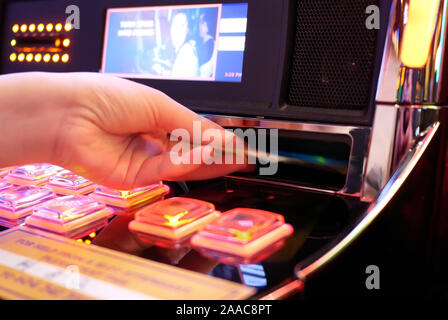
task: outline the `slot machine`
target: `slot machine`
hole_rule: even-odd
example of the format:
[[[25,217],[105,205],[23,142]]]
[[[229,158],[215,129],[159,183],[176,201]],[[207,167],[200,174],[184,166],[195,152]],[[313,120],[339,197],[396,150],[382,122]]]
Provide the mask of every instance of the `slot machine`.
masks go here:
[[[112,190],[51,164],[32,164],[0,170],[0,265],[63,286],[63,278],[46,278],[45,273],[76,269],[84,287],[65,292],[63,297],[194,299],[274,299],[328,297],[426,297],[446,295],[444,276],[447,215],[444,209],[446,113],[444,106],[447,101],[446,18],[447,1],[350,0],[334,1],[312,0],[72,0],[9,1],[1,1],[0,74],[35,71],[56,72],[95,72],[121,77],[161,90],[185,106],[229,130],[237,131],[277,161],[267,164],[257,158],[257,170],[205,181],[166,182],[129,191]],[[0,285],[0,298],[35,298],[29,290],[10,293],[7,281]],[[33,243],[42,241],[38,248],[62,245],[45,260]],[[381,273],[381,288],[369,286],[369,277],[374,270]],[[87,259],[91,256],[98,261],[90,275]],[[38,270],[26,261],[37,261],[43,267]]]

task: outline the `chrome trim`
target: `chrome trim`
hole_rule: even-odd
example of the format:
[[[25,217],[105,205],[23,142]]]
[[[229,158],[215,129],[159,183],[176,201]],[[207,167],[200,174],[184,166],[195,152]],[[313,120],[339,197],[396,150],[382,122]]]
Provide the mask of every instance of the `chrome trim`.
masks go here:
[[[437,122],[424,134],[422,138],[405,158],[401,165],[383,189],[376,200],[371,204],[363,216],[360,217],[354,228],[348,231],[346,235],[340,240],[336,240],[327,247],[295,267],[295,273],[298,279],[304,281],[312,274],[335,259],[341,253],[363,233],[365,229],[369,227],[372,222],[381,214],[383,210],[393,198],[406,180],[417,164],[432,140],[438,130],[441,123]]]
[[[315,133],[339,134],[348,136],[352,140],[351,153],[349,161],[346,181],[345,185],[341,190],[337,191],[315,188],[309,188],[298,185],[290,184],[284,184],[266,179],[247,179],[239,177],[231,177],[245,180],[260,181],[280,185],[318,191],[327,192],[356,197],[361,197],[363,184],[362,181],[368,150],[371,128],[364,126],[355,126],[309,123],[296,121],[276,120],[257,118],[203,114],[201,115],[215,122],[224,127],[255,128],[277,129]]]
[[[446,17],[448,0],[440,0],[429,58],[425,67],[419,69],[406,67],[401,62],[399,57],[403,32],[406,26],[407,12],[410,4],[410,0],[393,0],[386,37],[386,41],[383,56],[381,71],[378,84],[376,100],[380,103],[429,104],[436,104],[440,102],[440,96],[443,88],[440,86],[443,67],[446,53],[445,48],[447,25]]]
[[[371,201],[376,198],[380,191],[388,181],[391,176],[399,166],[403,159],[409,152],[423,133],[438,120],[439,112],[440,107],[422,106],[377,105],[376,109],[369,152],[365,174],[363,181],[363,199],[367,201]]]

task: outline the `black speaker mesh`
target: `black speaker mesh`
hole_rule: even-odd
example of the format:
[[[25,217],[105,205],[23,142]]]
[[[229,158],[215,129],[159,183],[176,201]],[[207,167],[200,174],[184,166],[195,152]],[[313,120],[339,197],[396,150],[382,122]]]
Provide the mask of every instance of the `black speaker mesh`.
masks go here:
[[[376,30],[369,30],[366,26],[366,8],[371,5],[378,5],[378,0],[297,0],[297,14],[295,44],[293,59],[290,72],[288,99],[288,104],[296,106],[338,109],[363,109],[368,107],[371,90],[371,83],[376,51]]]

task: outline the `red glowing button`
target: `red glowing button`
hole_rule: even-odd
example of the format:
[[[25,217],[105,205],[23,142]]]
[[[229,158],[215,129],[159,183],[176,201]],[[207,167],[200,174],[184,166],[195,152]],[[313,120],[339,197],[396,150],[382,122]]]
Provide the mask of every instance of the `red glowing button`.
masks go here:
[[[49,178],[54,175],[63,170],[61,167],[56,166],[49,164],[35,164],[31,165],[27,165],[19,167],[9,170],[9,174],[4,178],[14,184],[39,186],[44,184],[48,182]]]
[[[0,224],[10,227],[20,224],[27,215],[31,214],[32,209],[36,206],[39,205],[48,200],[54,198],[54,193],[49,190],[28,186],[15,186],[0,192]]]
[[[51,176],[49,180],[48,187],[56,193],[66,195],[85,195],[94,191],[95,185],[90,181],[68,170],[65,170],[52,177]]]
[[[101,186],[96,187],[95,192],[89,195],[91,197],[96,200],[101,201],[110,206],[125,209],[141,206],[146,204],[151,203],[160,199],[165,195],[169,193],[169,187],[165,185],[161,184],[155,184],[150,186],[139,188],[127,191],[122,191],[116,190]]]
[[[130,223],[129,227],[131,231],[141,235],[147,235],[151,239],[157,238],[168,239],[173,242],[172,244],[184,243],[188,238],[207,224],[216,219],[219,215],[213,204],[207,202],[194,199],[175,197],[151,205],[137,212],[135,220]],[[156,245],[160,242],[154,241]],[[174,245],[168,247],[176,247]]]
[[[32,215],[25,219],[26,226],[32,227],[59,234],[67,237],[78,238],[86,236],[102,228],[107,224],[108,218],[114,211],[107,207],[102,203],[94,200],[86,196],[78,195],[70,195],[51,200],[39,206],[34,209]]]
[[[240,263],[253,263],[255,259],[267,256],[262,254],[268,252],[271,254],[279,248],[279,244],[293,233],[293,228],[288,224],[284,224],[284,217],[278,214],[266,211],[253,209],[239,208],[225,212],[217,219],[207,226],[191,239],[192,245],[197,248],[206,255],[214,258],[223,257],[222,261]]]

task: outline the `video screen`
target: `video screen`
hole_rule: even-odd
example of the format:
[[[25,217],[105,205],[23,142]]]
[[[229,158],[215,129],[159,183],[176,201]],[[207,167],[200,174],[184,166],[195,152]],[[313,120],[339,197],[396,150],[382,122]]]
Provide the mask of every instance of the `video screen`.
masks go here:
[[[241,82],[243,74],[243,63],[246,38],[248,3],[236,3],[234,4],[212,4],[108,9],[103,52],[102,68],[101,72],[129,78],[211,81],[224,82]]]

